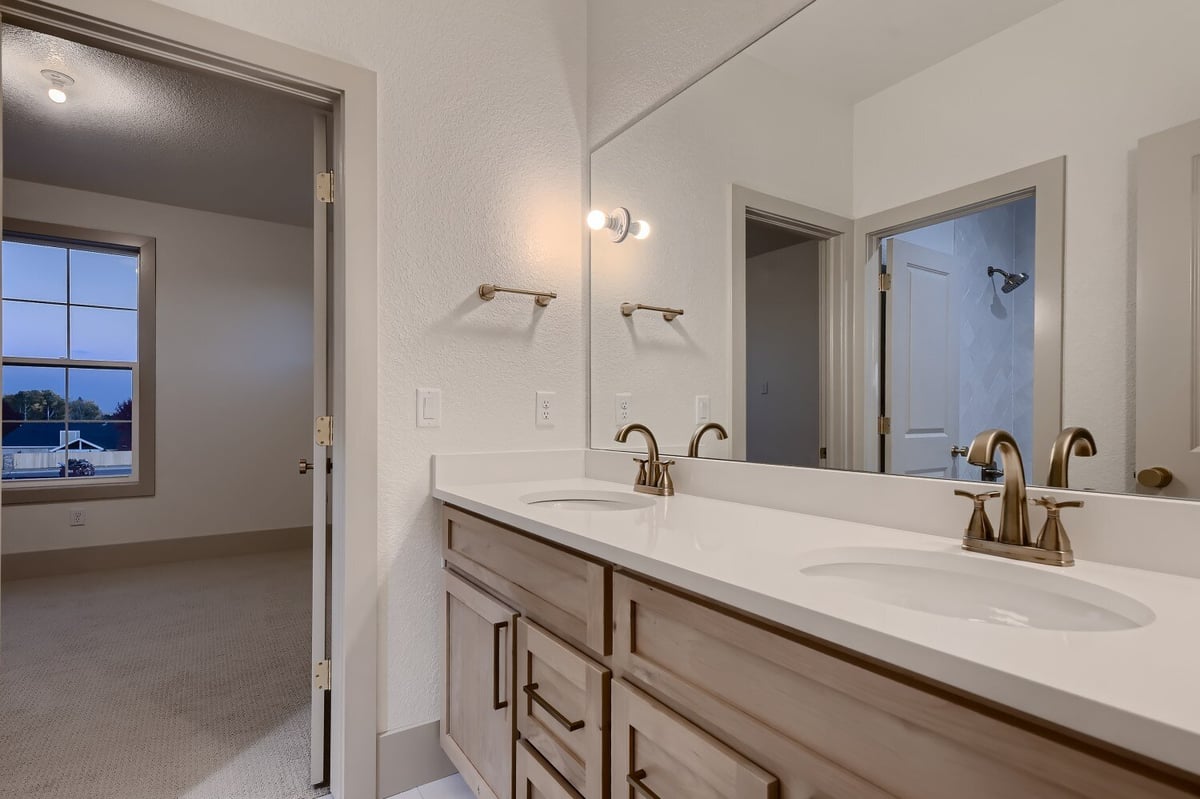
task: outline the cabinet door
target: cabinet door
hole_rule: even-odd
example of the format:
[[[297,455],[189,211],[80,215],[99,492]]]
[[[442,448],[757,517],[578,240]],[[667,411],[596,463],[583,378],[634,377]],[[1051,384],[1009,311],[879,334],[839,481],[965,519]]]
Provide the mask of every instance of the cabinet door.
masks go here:
[[[479,799],[510,799],[513,789],[513,767],[515,732],[513,711],[514,667],[514,634],[517,615],[513,610],[447,570],[444,574],[445,594],[445,663],[441,741],[443,750]]]
[[[622,680],[612,683],[612,769],[613,799],[656,799],[660,797],[688,797],[692,799],[779,799],[779,784],[775,778],[729,747],[696,727]]]
[[[517,727],[521,736],[586,799],[603,799],[607,798],[608,708],[610,672],[538,626],[523,618],[517,621]]]

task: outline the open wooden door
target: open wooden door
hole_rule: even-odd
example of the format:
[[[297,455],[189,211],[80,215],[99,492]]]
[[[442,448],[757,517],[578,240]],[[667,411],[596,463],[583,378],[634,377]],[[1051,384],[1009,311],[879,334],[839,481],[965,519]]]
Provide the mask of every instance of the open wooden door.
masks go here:
[[[1197,245],[1200,233],[1200,120],[1141,139],[1137,152],[1137,264],[1135,466],[1140,492],[1163,496],[1200,497],[1200,256]]]
[[[952,448],[958,444],[959,424],[960,288],[961,261],[953,256],[893,238],[887,241],[887,268],[891,284],[886,293],[886,328],[884,392],[884,473],[945,478],[954,476]]]
[[[313,272],[313,405],[314,427],[313,448],[309,471],[312,477],[312,648],[311,750],[310,767],[312,785],[328,783],[330,758],[329,739],[331,708],[330,637],[330,577],[329,470],[327,466],[332,455],[332,422],[323,422],[329,412],[328,315],[328,258],[331,223],[330,207],[332,178],[329,168],[329,140],[326,116],[316,116],[314,124]],[[323,175],[330,175],[327,183]]]

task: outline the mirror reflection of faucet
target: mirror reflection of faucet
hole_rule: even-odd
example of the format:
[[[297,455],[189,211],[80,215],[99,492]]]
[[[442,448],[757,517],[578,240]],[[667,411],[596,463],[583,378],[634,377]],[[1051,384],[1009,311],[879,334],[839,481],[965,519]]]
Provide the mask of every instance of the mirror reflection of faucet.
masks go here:
[[[692,436],[689,444],[688,453],[689,458],[700,458],[699,449],[701,441],[706,432],[713,430],[718,440],[724,440],[728,439],[728,434],[725,428],[720,424],[716,422],[709,422],[701,424],[697,427]]]

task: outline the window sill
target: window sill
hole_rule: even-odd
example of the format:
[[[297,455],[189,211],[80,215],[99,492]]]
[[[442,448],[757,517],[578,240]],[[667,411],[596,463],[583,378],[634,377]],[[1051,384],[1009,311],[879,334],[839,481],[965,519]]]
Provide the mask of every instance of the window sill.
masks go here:
[[[111,480],[89,480],[85,482],[58,484],[39,481],[33,485],[15,485],[11,482],[0,484],[0,505],[6,506],[15,505],[64,503],[154,496],[155,490],[153,478],[144,477],[136,480],[123,479]]]

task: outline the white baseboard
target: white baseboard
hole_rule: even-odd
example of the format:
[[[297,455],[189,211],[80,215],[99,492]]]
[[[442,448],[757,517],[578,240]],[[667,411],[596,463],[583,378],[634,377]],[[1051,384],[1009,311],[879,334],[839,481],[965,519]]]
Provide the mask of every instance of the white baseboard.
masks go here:
[[[440,720],[379,734],[377,747],[378,789],[378,799],[386,799],[413,788],[453,774],[457,771],[443,753],[440,744]]]

